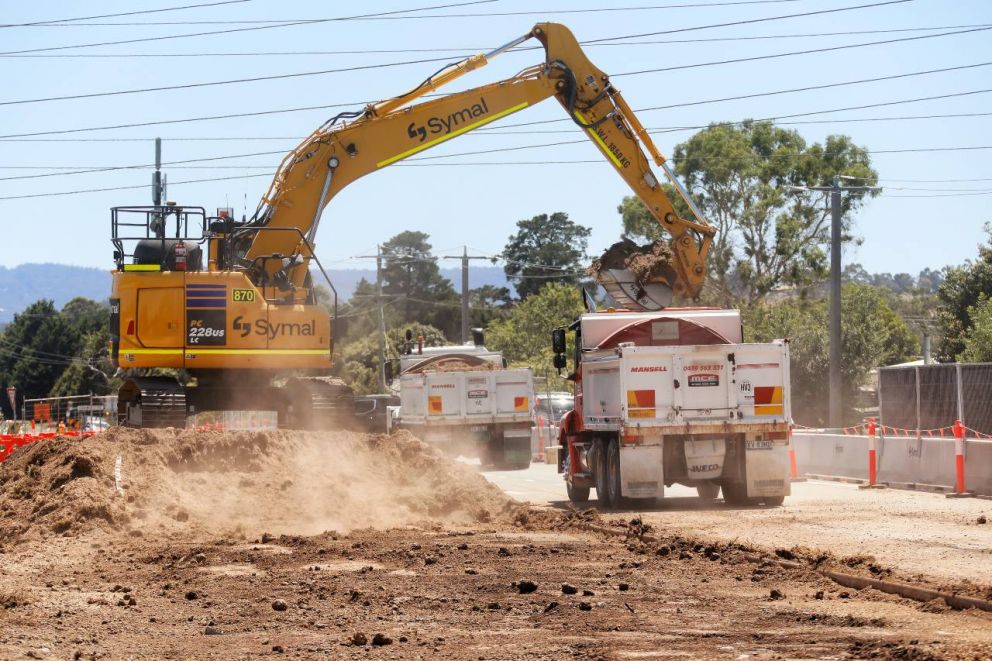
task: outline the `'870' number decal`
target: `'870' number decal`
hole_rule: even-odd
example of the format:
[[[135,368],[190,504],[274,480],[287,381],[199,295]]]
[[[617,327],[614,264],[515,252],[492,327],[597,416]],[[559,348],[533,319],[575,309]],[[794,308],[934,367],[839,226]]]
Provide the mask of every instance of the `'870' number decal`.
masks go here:
[[[232,302],[254,302],[256,299],[256,292],[252,289],[232,289]]]

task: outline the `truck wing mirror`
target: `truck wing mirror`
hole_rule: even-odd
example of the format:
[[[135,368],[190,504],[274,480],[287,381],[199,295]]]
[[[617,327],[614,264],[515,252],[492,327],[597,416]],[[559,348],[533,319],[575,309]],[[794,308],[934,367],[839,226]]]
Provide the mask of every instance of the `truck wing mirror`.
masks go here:
[[[566,339],[565,330],[562,328],[557,328],[552,331],[552,345],[553,353],[558,354],[566,354]]]
[[[557,353],[554,357],[553,364],[556,369],[560,370],[566,368],[566,357],[564,353]]]

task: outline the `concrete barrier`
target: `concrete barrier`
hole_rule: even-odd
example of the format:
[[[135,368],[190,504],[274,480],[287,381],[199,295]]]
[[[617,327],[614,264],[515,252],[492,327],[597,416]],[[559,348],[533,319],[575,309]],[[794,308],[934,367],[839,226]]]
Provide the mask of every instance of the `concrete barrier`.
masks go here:
[[[878,481],[896,486],[907,485],[940,487],[953,492],[955,481],[955,440],[950,438],[880,437],[876,438]],[[795,430],[792,439],[800,475],[825,475],[868,480],[868,437]],[[965,442],[965,485],[968,492],[992,496],[992,441],[968,438]]]

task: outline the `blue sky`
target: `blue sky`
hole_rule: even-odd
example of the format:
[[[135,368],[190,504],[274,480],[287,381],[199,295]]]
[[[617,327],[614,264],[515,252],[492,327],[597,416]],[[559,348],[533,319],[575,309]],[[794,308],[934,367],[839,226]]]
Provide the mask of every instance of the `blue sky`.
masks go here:
[[[577,12],[573,10],[713,3],[709,0],[501,1],[419,12],[431,18],[341,21],[108,46],[36,52],[70,57],[0,57],[4,83],[0,106],[0,134],[7,135],[345,103],[354,107],[410,89],[441,65],[435,62],[241,84],[36,103],[3,104],[11,101],[284,74],[468,54],[509,41],[543,19],[566,23],[581,41],[866,4],[873,0],[800,0],[724,6]],[[636,109],[992,61],[992,31],[651,74],[623,76],[624,72],[940,33],[951,29],[892,33],[796,37],[813,33],[992,25],[992,4],[985,0],[918,0],[866,9],[644,38],[654,43],[589,47],[587,52]],[[601,159],[591,142],[431,160],[431,167],[392,167],[357,181],[328,205],[317,238],[318,254],[326,267],[368,267],[352,257],[374,251],[375,244],[409,228],[430,233],[437,255],[454,254],[467,244],[475,254],[498,254],[520,219],[561,210],[593,230],[588,251],[594,255],[616,240],[621,228],[616,206],[628,190],[607,164],[477,165],[481,163]],[[86,168],[144,164],[153,161],[153,138],[163,137],[164,161],[276,152],[166,168],[170,182],[169,198],[183,204],[253,210],[269,182],[267,176],[178,185],[188,179],[256,175],[272,171],[287,151],[335,112],[331,109],[42,137],[48,139],[85,138],[91,141],[0,141],[0,178],[59,172],[42,168]],[[888,190],[859,213],[855,227],[864,244],[846,250],[845,260],[862,262],[869,271],[913,272],[955,264],[975,255],[992,201],[992,149],[875,154],[872,160]],[[148,168],[0,181],[0,197],[123,186],[140,189],[0,201],[0,265],[52,262],[112,268],[109,207],[150,203]],[[87,25],[0,28],[0,52],[259,26],[213,22],[328,18],[412,8],[455,1],[333,3],[302,0],[254,0],[234,4],[89,21]],[[649,130],[801,113],[992,88],[991,66],[875,83],[646,112],[638,115]],[[811,142],[842,132],[872,151],[992,146],[992,116],[789,125]],[[0,0],[1,23],[19,23],[176,6],[198,2],[27,2]],[[581,139],[581,134],[568,122],[469,134],[430,151],[427,156]],[[936,100],[802,117],[803,121],[990,112],[991,92]],[[461,89],[504,78],[541,59],[538,50],[508,53],[450,88]],[[502,123],[562,119],[562,109],[552,100]],[[667,154],[694,131],[656,132],[655,142]],[[349,54],[216,56],[220,53],[281,53],[302,51],[360,51]],[[181,25],[92,25],[112,22],[187,22]],[[425,52],[371,52],[404,49],[451,49]],[[477,16],[534,11],[539,14]],[[563,133],[516,133],[536,129]]]

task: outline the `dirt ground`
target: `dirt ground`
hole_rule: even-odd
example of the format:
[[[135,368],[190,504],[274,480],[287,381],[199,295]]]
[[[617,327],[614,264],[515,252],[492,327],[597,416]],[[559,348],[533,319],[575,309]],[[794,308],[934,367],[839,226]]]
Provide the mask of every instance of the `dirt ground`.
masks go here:
[[[20,451],[0,468],[0,658],[245,658],[286,655],[295,658],[642,658],[992,658],[992,613],[951,610],[941,603],[919,603],[873,591],[842,588],[815,571],[816,563],[847,567],[852,572],[886,576],[887,568],[811,551],[800,556],[804,569],[783,569],[774,562],[775,550],[698,539],[693,531],[647,530],[658,541],[643,543],[643,526],[625,521],[626,538],[589,531],[589,525],[622,525],[595,513],[518,506],[478,475],[475,468],[449,462],[412,437],[386,438],[355,435],[229,434],[205,435],[120,432],[86,446],[64,440]],[[322,464],[307,452],[316,448],[339,459]],[[366,472],[358,488],[341,485]]]

